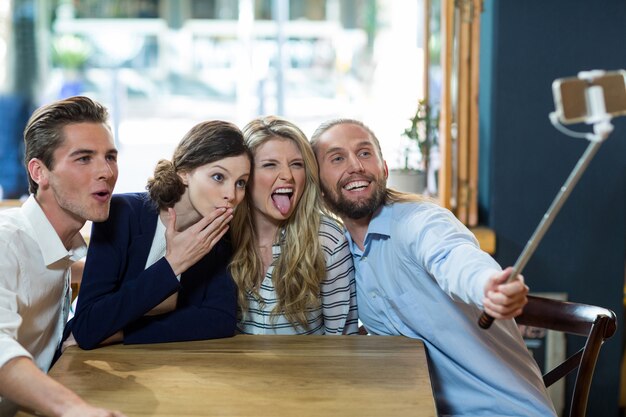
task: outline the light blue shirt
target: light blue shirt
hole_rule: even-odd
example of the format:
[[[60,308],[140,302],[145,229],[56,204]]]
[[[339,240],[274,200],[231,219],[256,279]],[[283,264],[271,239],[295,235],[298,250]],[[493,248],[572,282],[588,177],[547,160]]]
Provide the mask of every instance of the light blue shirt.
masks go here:
[[[372,218],[365,239],[363,252],[357,247],[348,232],[347,236],[355,265],[360,319],[371,334],[401,335],[422,340],[427,348],[432,385],[439,414],[443,416],[554,416],[555,412],[536,363],[529,353],[513,320],[496,320],[489,330],[483,330],[477,324],[482,309],[485,281],[502,269],[489,255],[481,250],[473,234],[447,210],[431,203],[397,203],[382,207]]]

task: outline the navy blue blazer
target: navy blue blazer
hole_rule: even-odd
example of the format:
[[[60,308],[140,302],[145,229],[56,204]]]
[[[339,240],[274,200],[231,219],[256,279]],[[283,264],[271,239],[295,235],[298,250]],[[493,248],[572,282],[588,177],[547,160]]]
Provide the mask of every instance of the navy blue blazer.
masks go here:
[[[165,257],[144,270],[156,229],[158,210],[146,193],[133,193],[112,196],[110,215],[107,221],[93,224],[85,266],[75,315],[68,325],[80,347],[84,349],[94,349],[103,341],[118,331],[123,330],[125,344],[153,343],[218,338],[233,336],[236,328],[236,309],[237,304],[236,287],[228,270],[228,265],[233,251],[224,238],[201,260],[182,274],[179,282]],[[144,315],[177,291],[178,295],[177,307],[174,311],[154,316]]]

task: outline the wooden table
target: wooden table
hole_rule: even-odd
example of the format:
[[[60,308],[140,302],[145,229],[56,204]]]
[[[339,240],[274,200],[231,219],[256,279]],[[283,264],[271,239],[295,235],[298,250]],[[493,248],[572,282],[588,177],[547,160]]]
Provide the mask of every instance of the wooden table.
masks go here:
[[[379,336],[253,336],[239,335],[232,338],[192,342],[144,345],[116,345],[89,351],[69,347],[49,373],[52,377],[73,390],[92,404],[122,411],[129,416],[281,416],[287,417],[312,416],[436,416],[436,412],[423,343],[403,337]],[[18,416],[30,415],[23,412]]]

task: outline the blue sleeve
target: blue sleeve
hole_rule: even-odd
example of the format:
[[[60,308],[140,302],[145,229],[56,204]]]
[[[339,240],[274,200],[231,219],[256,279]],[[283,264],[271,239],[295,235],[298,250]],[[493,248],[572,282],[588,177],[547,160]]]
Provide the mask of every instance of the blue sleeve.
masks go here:
[[[180,285],[167,261],[163,258],[144,271],[147,254],[153,236],[141,236],[145,240],[133,238],[139,233],[138,214],[134,213],[129,205],[124,205],[122,199],[112,202],[110,218],[104,223],[94,223],[90,237],[89,248],[79,294],[76,314],[70,327],[79,346],[84,349],[96,348],[104,340],[142,317],[143,315],[179,289]]]
[[[155,316],[144,316],[127,326],[124,331],[124,344],[155,343],[220,338],[234,336],[236,328],[236,309],[237,305],[236,288],[227,268],[227,264],[224,260],[230,257],[217,258],[216,253],[210,253],[204,259],[184,273],[181,279],[181,286],[178,297],[177,308],[173,311]]]
[[[449,210],[436,206],[425,205],[421,209],[403,219],[402,229],[412,232],[403,235],[411,257],[417,260],[417,265],[422,265],[426,272],[435,279],[442,290],[454,299],[463,301],[468,304],[473,304],[481,308],[485,285],[489,277],[499,272],[501,268],[491,256],[480,249],[478,242],[475,237]]]

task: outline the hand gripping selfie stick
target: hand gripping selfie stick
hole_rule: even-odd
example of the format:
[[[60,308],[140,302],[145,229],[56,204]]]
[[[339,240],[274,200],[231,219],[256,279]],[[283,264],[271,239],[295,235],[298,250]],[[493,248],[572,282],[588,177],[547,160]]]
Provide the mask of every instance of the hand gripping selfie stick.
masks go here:
[[[610,122],[612,116],[606,112],[603,87],[595,85],[585,89],[585,96],[588,112],[584,123],[593,124],[593,133],[587,133],[575,132],[566,128],[560,123],[557,112],[553,112],[549,115],[551,123],[560,131],[569,136],[588,139],[590,143],[563,185],[531,237],[526,244],[521,254],[514,265],[511,273],[506,282],[510,282],[520,274],[534,252],[549,227],[602,143],[613,130],[613,126]],[[605,72],[597,71],[582,72],[578,74],[578,78],[591,82],[596,78],[602,76]],[[493,322],[494,318],[483,312],[478,322],[479,326],[484,329],[488,329]]]

